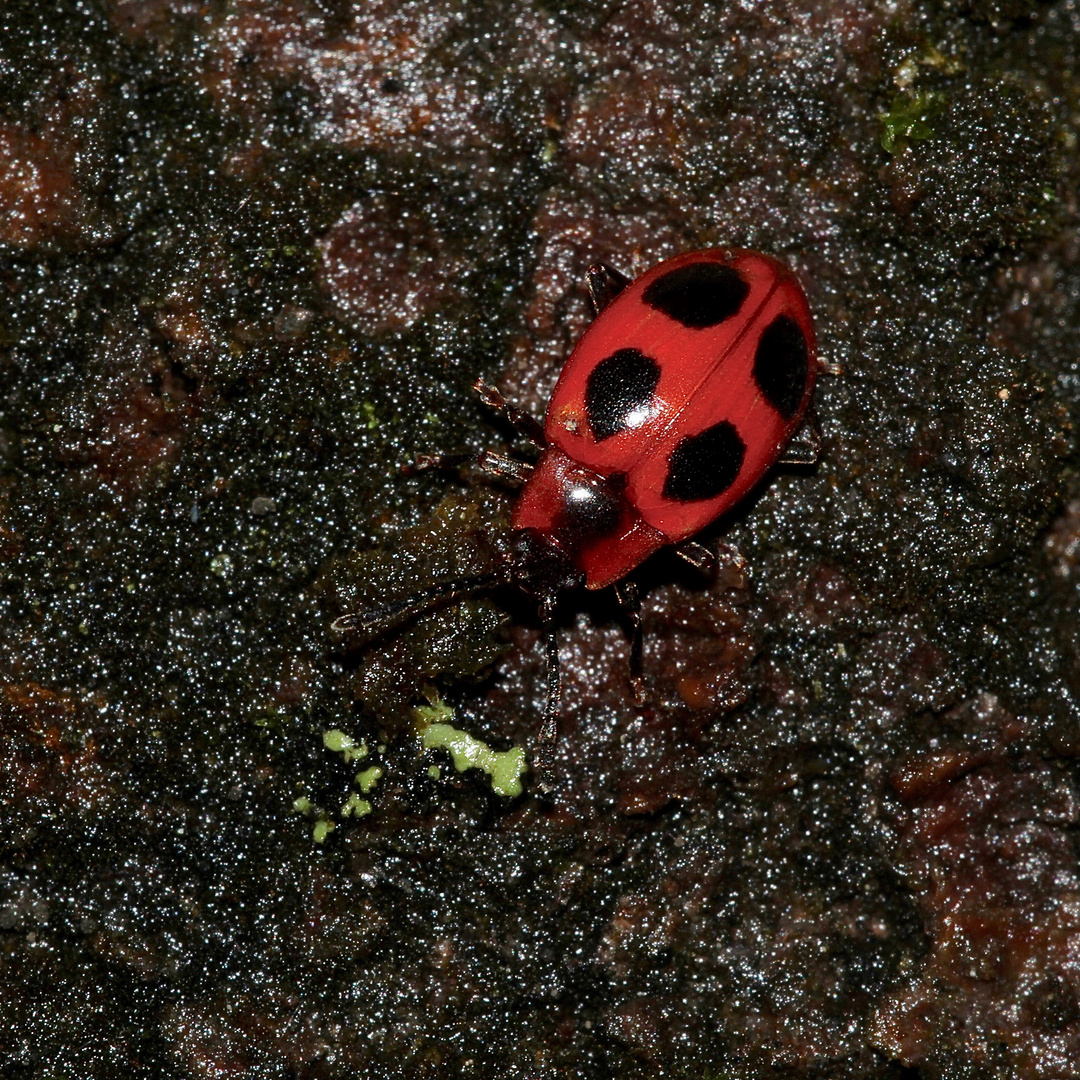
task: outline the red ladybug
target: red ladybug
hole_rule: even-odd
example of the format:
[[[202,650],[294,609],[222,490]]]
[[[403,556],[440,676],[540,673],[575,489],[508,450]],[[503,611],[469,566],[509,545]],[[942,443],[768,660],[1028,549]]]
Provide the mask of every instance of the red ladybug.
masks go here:
[[[558,730],[559,680],[554,618],[559,596],[573,588],[601,589],[611,584],[632,625],[631,680],[641,701],[641,623],[636,589],[626,576],[652,553],[669,544],[697,567],[709,566],[709,551],[689,539],[730,509],[765,477],[802,423],[812,397],[818,365],[812,320],[805,295],[795,275],[779,261],[751,250],[717,248],[684,254],[659,264],[633,282],[604,264],[591,268],[586,279],[597,316],[564,365],[542,426],[481,381],[475,384],[483,399],[544,452],[535,466],[488,452],[479,461],[489,471],[525,482],[513,512],[511,550],[496,571],[465,580],[437,585],[411,598],[336,620],[335,629],[384,629],[439,602],[500,585],[515,584],[536,597],[547,634],[548,704],[537,744],[541,764],[548,758]],[[794,459],[802,463],[817,457],[815,447]]]

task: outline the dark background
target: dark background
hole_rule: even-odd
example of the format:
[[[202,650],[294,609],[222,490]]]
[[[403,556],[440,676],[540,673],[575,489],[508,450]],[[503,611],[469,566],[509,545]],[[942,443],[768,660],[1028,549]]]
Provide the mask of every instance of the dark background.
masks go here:
[[[682,2],[196,0],[9,1],[0,12],[0,1074],[6,1077],[315,1077],[1061,1079],[1080,1061],[1080,872],[1077,865],[1080,524],[1080,270],[1076,222],[1079,9],[1070,2]],[[817,469],[778,473],[714,533],[740,549],[711,585],[663,554],[642,568],[650,705],[635,709],[625,681],[626,638],[607,599],[571,597],[563,612],[564,726],[551,798],[496,796],[486,775],[419,746],[413,704],[440,694],[456,726],[500,750],[529,743],[544,696],[536,614],[512,594],[467,602],[358,649],[328,631],[337,614],[484,566],[513,497],[451,473],[400,471],[420,452],[503,447],[512,434],[476,402],[469,386],[480,373],[537,415],[588,313],[582,271],[599,258],[633,274],[676,252],[724,243],[780,256],[806,283],[823,357],[844,371],[818,385],[824,452]],[[358,768],[381,767],[365,818],[345,815]],[[363,763],[323,746],[328,729],[367,742]]]

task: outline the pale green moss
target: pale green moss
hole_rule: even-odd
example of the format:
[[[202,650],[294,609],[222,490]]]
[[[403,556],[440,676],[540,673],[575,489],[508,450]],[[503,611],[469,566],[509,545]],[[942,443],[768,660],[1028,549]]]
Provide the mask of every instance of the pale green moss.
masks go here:
[[[305,814],[311,811],[312,805],[309,798],[305,796],[299,796],[292,804],[293,810],[299,813]]]
[[[384,771],[380,766],[372,766],[356,774],[355,781],[363,794],[369,794],[382,776]]]
[[[471,768],[479,768],[490,774],[492,789],[498,794],[512,799],[522,793],[521,777],[528,768],[523,747],[514,747],[505,751],[494,751],[484,743],[444,721],[453,718],[453,710],[436,698],[430,705],[418,707],[415,711],[421,743],[425,748],[448,750],[459,773]]]
[[[357,793],[352,793],[342,807],[341,812],[342,817],[347,817],[351,816],[362,817],[371,813],[373,808],[371,803],[367,800],[362,798]]]
[[[313,826],[312,835],[313,841],[318,844],[322,844],[326,838],[336,827],[336,823],[332,820],[324,818],[317,819]]]
[[[441,771],[440,767],[436,765],[432,765],[427,770],[427,776],[433,780],[438,780],[441,776]]]
[[[888,112],[878,114],[882,125],[880,144],[884,150],[894,155],[902,152],[910,142],[923,140],[933,137],[934,131],[931,123],[946,106],[944,94],[932,92],[901,93],[893,98]]]
[[[366,743],[363,739],[358,743],[349,735],[338,729],[323,731],[323,743],[325,747],[333,752],[340,753],[347,764],[362,760],[368,756],[369,750]]]

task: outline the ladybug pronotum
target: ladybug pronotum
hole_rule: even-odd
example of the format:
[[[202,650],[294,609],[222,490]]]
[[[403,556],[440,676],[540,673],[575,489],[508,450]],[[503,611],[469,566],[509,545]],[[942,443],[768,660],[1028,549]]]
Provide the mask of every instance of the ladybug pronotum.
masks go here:
[[[436,604],[510,583],[535,597],[546,633],[548,665],[547,707],[537,741],[536,761],[543,776],[556,738],[559,707],[559,669],[554,617],[560,595],[579,586],[592,590],[612,586],[632,628],[631,679],[637,701],[643,700],[640,603],[629,572],[667,544],[696,567],[709,569],[713,556],[690,538],[737,504],[779,462],[812,463],[817,450],[784,456],[810,405],[818,366],[812,320],[805,295],[794,273],[774,258],[749,250],[717,248],[689,253],[664,261],[633,281],[603,264],[589,269],[586,280],[597,316],[567,359],[551,398],[543,426],[480,380],[475,386],[482,398],[543,452],[535,465],[486,452],[479,461],[488,472],[524,482],[513,512],[510,549],[494,572],[436,585],[410,598],[336,620],[334,629],[384,630]]]

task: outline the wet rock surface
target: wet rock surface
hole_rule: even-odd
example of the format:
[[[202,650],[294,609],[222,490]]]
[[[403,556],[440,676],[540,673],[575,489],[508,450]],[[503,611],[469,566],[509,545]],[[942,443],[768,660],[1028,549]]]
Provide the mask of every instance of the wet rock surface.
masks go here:
[[[459,1077],[1062,1078],[1080,1055],[1080,895],[1076,848],[1080,746],[1080,507],[1075,426],[1080,414],[1080,260],[1076,222],[1079,12],[1072,0],[1034,4],[586,2],[15,1],[0,16],[0,1074],[12,1077]],[[710,583],[664,552],[642,567],[649,703],[636,707],[626,680],[627,637],[609,597],[569,596],[562,612],[563,722],[551,793],[496,794],[498,754],[532,739],[545,697],[539,621],[509,589],[447,607],[367,642],[330,631],[335,617],[490,567],[505,539],[513,493],[452,470],[405,468],[419,455],[517,444],[469,389],[480,374],[537,416],[588,313],[582,271],[599,259],[634,274],[671,253],[710,245],[753,246],[790,262],[807,286],[823,356],[844,372],[818,383],[824,454],[816,469],[777,473],[709,537],[737,547]],[[417,728],[443,723],[479,765],[460,773],[447,750],[421,748]]]

